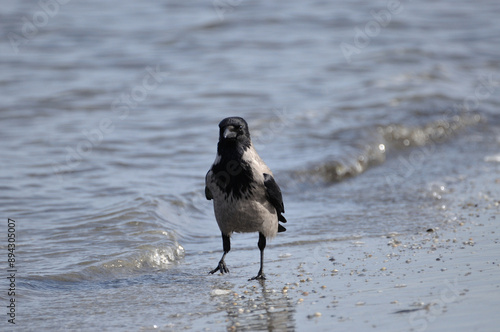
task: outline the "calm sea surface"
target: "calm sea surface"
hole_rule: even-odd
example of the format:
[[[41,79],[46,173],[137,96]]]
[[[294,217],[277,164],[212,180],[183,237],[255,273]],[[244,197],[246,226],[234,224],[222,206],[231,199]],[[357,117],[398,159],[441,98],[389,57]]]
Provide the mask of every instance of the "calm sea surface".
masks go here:
[[[188,313],[197,312],[199,317],[223,317],[226,312],[202,294],[224,279],[205,274],[216,265],[223,247],[210,203],[204,199],[204,177],[215,157],[219,120],[230,115],[242,116],[248,121],[256,149],[273,171],[283,191],[288,229],[271,242],[267,251],[269,276],[280,271],[275,262],[302,243],[317,243],[375,237],[392,232],[407,234],[447,221],[446,182],[480,168],[498,171],[500,135],[500,1],[286,1],[50,1],[4,1],[0,15],[0,154],[1,268],[7,271],[7,218],[16,220],[17,326],[23,330],[83,329],[136,330],[153,328],[153,323],[167,329],[177,317],[190,321]],[[228,263],[234,272],[248,265],[258,270],[257,235],[235,235]],[[290,315],[286,327],[294,330],[293,304],[287,304]],[[3,308],[10,298],[3,289],[0,293]],[[213,323],[205,321],[194,327],[201,330]],[[2,310],[0,329],[8,326]],[[257,321],[251,329],[269,329]],[[224,329],[224,322],[213,329]]]

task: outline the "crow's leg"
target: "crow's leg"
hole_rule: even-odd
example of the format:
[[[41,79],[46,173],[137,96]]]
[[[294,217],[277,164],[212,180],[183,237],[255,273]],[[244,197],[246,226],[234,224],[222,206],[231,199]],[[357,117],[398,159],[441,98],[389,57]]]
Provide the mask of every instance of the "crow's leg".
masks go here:
[[[257,276],[254,277],[248,280],[266,280],[265,276],[263,272],[264,258],[264,250],[266,246],[266,240],[265,236],[261,233],[259,231],[259,237],[258,246],[260,250],[260,268]]]
[[[214,274],[215,272],[220,271],[222,275],[223,274],[225,273],[229,273],[229,270],[226,265],[224,260],[226,255],[230,250],[230,238],[229,236],[222,233],[223,250],[224,252],[221,259],[218,264],[216,268],[209,272],[210,274]]]

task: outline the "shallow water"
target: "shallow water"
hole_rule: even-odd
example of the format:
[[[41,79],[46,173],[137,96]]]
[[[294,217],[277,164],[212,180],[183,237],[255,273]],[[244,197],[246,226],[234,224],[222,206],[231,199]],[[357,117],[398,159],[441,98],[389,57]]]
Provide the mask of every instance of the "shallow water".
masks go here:
[[[255,146],[283,189],[288,230],[270,243],[266,251],[269,279],[278,279],[290,251],[301,260],[299,247],[310,248],[333,242],[346,243],[393,233],[409,234],[447,221],[446,180],[476,175],[477,167],[497,172],[500,124],[499,23],[500,4],[486,0],[479,5],[467,2],[404,2],[377,25],[373,13],[387,14],[390,9],[384,1],[343,3],[318,1],[277,4],[260,1],[209,2],[138,3],[129,1],[72,2],[53,7],[49,16],[36,1],[4,4],[0,24],[5,37],[0,40],[1,60],[0,149],[3,160],[0,175],[2,217],[16,219],[18,285],[17,325],[25,329],[126,329],[173,328],[176,315],[202,320],[195,328],[224,328],[226,309],[213,300],[211,289],[227,288],[225,283],[245,280],[258,270],[257,234],[235,235],[227,261],[232,274],[222,278],[205,274],[216,265],[223,248],[211,205],[204,197],[204,177],[215,156],[219,120],[234,114],[247,118]],[[270,295],[263,288],[261,304],[285,309],[269,312],[267,321],[254,315],[244,321],[251,330],[297,328],[296,302]],[[347,43],[357,50],[349,56],[344,52]]]

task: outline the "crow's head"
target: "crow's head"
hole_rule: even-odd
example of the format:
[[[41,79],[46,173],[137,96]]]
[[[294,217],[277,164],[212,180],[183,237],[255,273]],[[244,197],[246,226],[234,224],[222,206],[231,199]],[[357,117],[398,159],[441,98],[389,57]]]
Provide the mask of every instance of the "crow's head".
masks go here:
[[[237,142],[246,146],[250,143],[250,135],[247,122],[243,118],[239,117],[229,117],[224,119],[219,123],[220,133],[219,138],[219,142]]]

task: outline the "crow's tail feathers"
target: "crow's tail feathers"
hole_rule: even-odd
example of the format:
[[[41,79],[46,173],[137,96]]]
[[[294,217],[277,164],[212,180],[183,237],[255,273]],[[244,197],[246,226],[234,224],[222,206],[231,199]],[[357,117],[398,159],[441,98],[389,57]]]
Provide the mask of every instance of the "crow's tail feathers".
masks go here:
[[[284,216],[280,213],[278,213],[278,221],[281,222],[286,223],[287,221]],[[278,224],[278,232],[282,232],[286,231],[286,228],[280,224]]]

